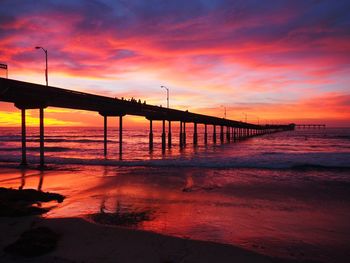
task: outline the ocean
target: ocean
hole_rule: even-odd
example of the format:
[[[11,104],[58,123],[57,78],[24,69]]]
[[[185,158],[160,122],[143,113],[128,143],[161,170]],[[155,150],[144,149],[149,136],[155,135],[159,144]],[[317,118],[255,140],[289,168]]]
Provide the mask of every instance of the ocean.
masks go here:
[[[54,208],[44,217],[85,217],[100,212],[111,212],[122,209],[150,211],[151,219],[139,224],[136,228],[174,236],[230,244],[269,255],[304,260],[317,260],[323,262],[341,262],[350,257],[350,128],[301,129],[260,136],[236,142],[220,142],[218,129],[216,145],[212,141],[210,128],[208,136],[208,145],[204,144],[203,126],[199,129],[198,146],[192,144],[192,127],[187,126],[187,146],[180,150],[178,140],[179,136],[177,127],[173,127],[173,146],[162,154],[160,129],[154,131],[154,151],[148,152],[148,131],[144,129],[123,129],[123,156],[119,159],[118,129],[108,129],[108,156],[103,156],[103,128],[49,127],[45,129],[45,159],[48,165],[45,171],[37,170],[35,165],[39,162],[39,145],[38,128],[27,128],[28,161],[30,165],[25,169],[18,169],[21,155],[21,143],[20,128],[0,128],[0,186],[18,188],[37,188],[41,190],[61,193],[68,198],[61,204],[50,204]]]

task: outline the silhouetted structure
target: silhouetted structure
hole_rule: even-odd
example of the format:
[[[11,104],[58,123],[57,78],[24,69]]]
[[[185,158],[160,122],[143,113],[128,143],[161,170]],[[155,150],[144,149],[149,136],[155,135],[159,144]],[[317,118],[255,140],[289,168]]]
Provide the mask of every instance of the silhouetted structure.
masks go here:
[[[296,128],[305,129],[317,129],[315,128],[319,129],[323,128],[324,130],[326,127],[326,125],[324,124],[296,124],[295,126]]]
[[[226,127],[226,135],[227,141],[235,141],[264,134],[288,130],[294,130],[295,124],[285,125],[258,125],[199,114],[178,110],[139,103],[135,100],[127,101],[128,100],[107,97],[47,86],[19,81],[10,79],[0,78],[0,101],[14,103],[16,107],[22,111],[22,164],[26,165],[26,134],[25,109],[40,109],[40,141],[44,141],[44,118],[43,109],[50,106],[54,107],[84,110],[97,112],[104,117],[104,154],[107,155],[107,118],[114,116],[119,117],[119,149],[120,159],[122,156],[122,134],[123,136],[122,119],[124,115],[132,115],[143,116],[150,121],[149,142],[149,149],[153,150],[153,121],[162,121],[162,150],[165,151],[166,145],[166,138],[165,121],[169,121],[168,140],[168,147],[171,148],[171,121],[180,121],[180,148],[186,146],[186,123],[194,123],[194,129],[193,144],[197,145],[198,141],[197,128],[197,124],[203,124],[205,128],[204,141],[208,143],[207,125],[213,125],[213,142],[216,143],[216,126],[220,126],[220,141],[224,143],[224,127]],[[44,166],[44,144],[40,142],[40,165]]]

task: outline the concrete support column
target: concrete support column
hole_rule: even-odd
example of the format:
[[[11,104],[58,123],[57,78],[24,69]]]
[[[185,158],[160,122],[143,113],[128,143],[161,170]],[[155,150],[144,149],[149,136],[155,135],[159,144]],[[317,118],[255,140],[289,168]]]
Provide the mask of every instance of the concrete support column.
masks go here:
[[[180,130],[179,139],[179,143],[180,147],[183,147],[183,123],[184,122],[180,121]]]
[[[103,116],[104,118],[104,156],[108,155],[107,154],[107,116]]]
[[[27,165],[26,150],[26,120],[25,109],[21,109],[21,120],[22,138],[22,156],[21,165]]]
[[[186,143],[186,122],[183,122],[183,144],[185,147]]]
[[[198,140],[197,127],[197,123],[194,123],[194,129],[193,140],[193,144],[196,145],[197,145]]]
[[[223,127],[221,124],[220,129],[220,140],[222,144],[224,141],[224,136]]]
[[[207,124],[205,124],[204,138],[204,143],[207,144],[208,137],[207,130]]]
[[[237,128],[233,128],[233,137],[234,143],[237,139]]]
[[[44,109],[42,108],[39,109],[40,127],[40,167],[44,167],[45,164],[44,159]]]
[[[169,119],[168,124],[168,148],[170,149],[172,146],[172,142],[171,127],[171,122]]]
[[[119,158],[122,159],[122,135],[123,129],[122,120],[123,116],[121,114],[119,117]]]
[[[165,151],[166,147],[166,137],[165,124],[165,120],[162,120],[162,151]]]
[[[216,125],[213,125],[213,143],[216,144]]]
[[[226,138],[229,143],[230,141],[230,128],[228,125],[226,128]]]
[[[149,134],[149,150],[152,151],[153,149],[153,124],[151,119],[150,119]]]

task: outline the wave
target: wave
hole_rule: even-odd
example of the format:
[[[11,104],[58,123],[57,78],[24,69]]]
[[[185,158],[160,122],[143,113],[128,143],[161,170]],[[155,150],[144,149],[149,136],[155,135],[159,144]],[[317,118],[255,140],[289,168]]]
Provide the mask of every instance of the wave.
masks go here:
[[[62,147],[47,147],[46,145],[45,150],[45,151],[50,152],[64,152],[73,150],[72,148]],[[21,150],[21,148],[2,148],[1,150],[0,148],[0,152],[20,152]],[[39,152],[39,147],[27,147],[27,150],[30,151],[35,151]]]
[[[266,162],[268,161],[262,159],[254,160],[254,158],[248,159],[242,159],[238,158],[219,160],[212,160],[198,158],[194,159],[189,158],[189,159],[180,158],[174,159],[139,160],[98,159],[98,158],[93,159],[71,158],[46,156],[46,160],[47,164],[62,165],[82,165],[86,166],[91,165],[113,166],[138,167],[167,167],[174,168],[172,167],[185,168],[214,168],[223,169],[240,168],[244,169],[248,168],[255,169],[270,169],[311,170],[350,170],[350,164],[347,162],[339,162],[335,160],[330,161],[328,158],[327,165],[321,164],[326,162],[317,163],[310,160],[308,163],[306,160],[301,161],[293,160],[276,162],[272,161]],[[19,161],[18,157],[12,156],[8,156],[7,158],[3,157],[0,158],[0,162],[5,163],[18,163]],[[29,163],[38,164],[38,157],[34,156],[28,156]]]
[[[350,165],[340,166],[324,165],[306,164],[298,164],[290,167],[290,169],[297,170],[321,170],[319,171],[326,170],[346,170],[350,169]]]
[[[102,139],[75,139],[65,139],[49,138],[45,138],[44,140],[45,142],[62,143],[66,142],[71,143],[69,142],[76,143],[102,143],[105,141]],[[17,138],[12,138],[1,140],[0,141],[3,142],[21,142],[21,138],[19,137]],[[27,142],[40,142],[40,139],[38,138],[30,138],[25,141]],[[113,142],[113,140],[107,140],[107,142]]]

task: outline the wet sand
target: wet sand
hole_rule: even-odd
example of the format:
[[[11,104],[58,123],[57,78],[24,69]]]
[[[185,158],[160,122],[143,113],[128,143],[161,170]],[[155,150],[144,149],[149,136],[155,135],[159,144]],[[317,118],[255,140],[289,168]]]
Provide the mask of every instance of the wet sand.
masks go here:
[[[292,262],[273,258],[254,253],[234,246],[202,241],[198,241],[166,236],[145,231],[135,230],[119,227],[109,227],[91,223],[81,218],[72,218],[46,219],[34,217],[8,218],[4,217],[0,219],[0,230],[1,234],[0,243],[0,254],[1,262],[141,262],[145,263],[150,262],[158,262],[162,263],[171,262]],[[38,257],[26,258],[6,254],[2,249],[7,245],[16,241],[23,232],[33,227],[40,227],[42,226],[48,227],[60,235],[57,247],[53,252]]]
[[[63,195],[67,198],[61,203],[54,202],[42,204],[41,208],[53,208],[42,216],[47,219],[31,219],[41,225],[52,224],[62,236],[56,251],[49,255],[43,257],[42,262],[57,262],[62,259],[78,262],[102,262],[98,258],[110,252],[112,258],[137,256],[130,252],[144,246],[151,252],[141,252],[143,258],[150,258],[148,262],[231,262],[242,253],[253,259],[240,262],[271,262],[271,258],[286,258],[302,262],[323,262],[342,263],[349,257],[348,242],[348,184],[327,181],[330,171],[318,171],[312,178],[310,172],[294,171],[198,169],[190,168],[179,170],[179,168],[107,167],[89,166],[88,170],[73,166],[68,166],[42,171],[34,169],[18,170],[10,167],[1,169],[0,186],[15,189],[38,189],[45,192],[58,193]],[[152,211],[152,220],[143,222],[133,230],[92,224],[83,219],[101,211],[112,213],[117,210],[119,204],[123,209],[148,210]],[[31,228],[31,223],[26,219],[1,219],[0,249],[18,239],[21,233]],[[339,173],[338,177],[347,176],[345,171]],[[188,245],[191,250],[188,257],[186,253]],[[5,256],[5,260],[14,260],[9,256]],[[131,262],[138,262],[136,258],[130,258]],[[210,241],[189,241],[189,239]],[[167,251],[161,243],[166,243]],[[131,241],[126,245],[124,239]],[[132,233],[131,236],[120,233]],[[310,180],[304,181],[305,176]]]

